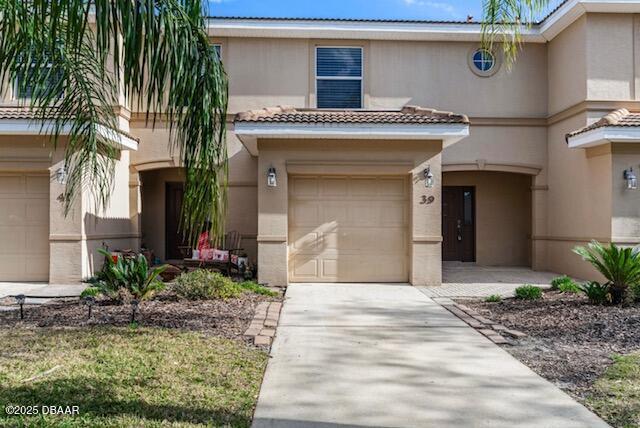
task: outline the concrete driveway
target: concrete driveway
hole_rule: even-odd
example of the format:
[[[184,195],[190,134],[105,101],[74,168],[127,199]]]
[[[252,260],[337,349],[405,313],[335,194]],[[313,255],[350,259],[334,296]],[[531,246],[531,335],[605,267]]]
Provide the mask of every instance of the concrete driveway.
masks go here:
[[[368,284],[306,284],[290,286],[262,387],[254,420],[254,427],[534,427],[607,427],[604,422],[550,383],[538,376],[499,347],[493,344],[413,287],[400,285]]]

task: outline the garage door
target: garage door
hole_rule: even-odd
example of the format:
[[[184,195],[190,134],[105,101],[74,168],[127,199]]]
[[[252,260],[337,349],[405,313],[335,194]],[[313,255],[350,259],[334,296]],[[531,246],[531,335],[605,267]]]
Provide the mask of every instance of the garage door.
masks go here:
[[[13,174],[0,172],[0,237],[0,281],[48,281],[49,262],[49,175],[25,174]]]
[[[290,282],[408,282],[408,201],[407,180],[403,177],[382,177],[292,176],[289,182],[289,276]]]

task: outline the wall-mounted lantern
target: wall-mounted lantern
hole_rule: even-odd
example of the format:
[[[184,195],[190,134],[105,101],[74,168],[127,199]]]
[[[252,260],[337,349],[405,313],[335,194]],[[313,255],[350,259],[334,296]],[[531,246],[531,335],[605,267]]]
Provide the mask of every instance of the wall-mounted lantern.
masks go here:
[[[276,170],[273,166],[268,169],[267,178],[267,186],[270,187],[277,187],[277,181]]]
[[[67,176],[67,172],[65,167],[63,164],[63,166],[57,169],[55,173],[55,177],[57,182],[62,185],[66,184]]]
[[[426,166],[428,167],[424,170],[425,186],[427,188],[432,188],[434,184],[434,176],[430,169],[430,166]]]
[[[626,188],[629,190],[636,190],[637,188],[637,178],[635,174],[634,173],[632,168],[627,169],[629,170],[624,170],[623,177],[626,181]]]

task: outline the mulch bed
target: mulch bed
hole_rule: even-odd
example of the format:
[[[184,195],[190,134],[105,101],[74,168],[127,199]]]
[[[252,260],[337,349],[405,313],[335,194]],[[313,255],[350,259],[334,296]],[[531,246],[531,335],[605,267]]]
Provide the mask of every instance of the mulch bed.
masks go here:
[[[253,317],[256,306],[263,301],[282,300],[276,297],[268,297],[252,293],[244,293],[237,299],[192,301],[178,299],[172,292],[163,292],[151,300],[142,302],[136,315],[136,322],[142,326],[200,331],[205,333],[232,339],[242,338]],[[9,327],[51,327],[116,326],[126,326],[130,324],[132,311],[130,304],[116,304],[110,301],[99,301],[92,307],[92,316],[88,319],[88,307],[76,300],[54,302],[42,305],[24,305],[25,320],[20,320],[18,311],[0,311],[0,328]],[[11,298],[11,304],[16,301]]]
[[[491,303],[475,300],[458,300],[482,315],[507,327],[519,330],[529,334],[527,338],[521,339],[505,349],[542,376],[548,379],[577,398],[582,399],[596,380],[612,362],[610,355],[627,353],[640,350],[640,305],[618,307],[589,305],[585,297],[574,294],[554,291],[546,291],[542,300],[534,301],[507,299],[500,303]]]

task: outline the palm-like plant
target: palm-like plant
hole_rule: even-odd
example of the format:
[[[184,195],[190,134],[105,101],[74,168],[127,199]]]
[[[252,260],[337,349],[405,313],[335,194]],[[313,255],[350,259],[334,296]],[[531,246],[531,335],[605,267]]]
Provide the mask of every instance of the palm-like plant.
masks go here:
[[[140,254],[131,258],[119,257],[114,260],[110,252],[103,249],[97,250],[106,258],[102,269],[96,276],[88,280],[91,285],[83,291],[82,297],[102,295],[112,298],[118,298],[121,290],[127,290],[129,294],[139,301],[145,300],[151,297],[155,293],[164,289],[164,284],[158,279],[160,275],[167,267],[166,265],[160,266],[150,269],[146,258]]]
[[[629,288],[634,286],[640,284],[640,252],[638,248],[621,247],[611,244],[605,247],[597,241],[593,241],[583,247],[576,247],[573,251],[579,255],[586,261],[593,265],[607,280],[612,303],[617,304],[622,303]]]
[[[62,130],[68,131],[64,153],[67,177],[64,199],[65,214],[69,211],[83,189],[90,191],[99,210],[108,204],[113,182],[116,151],[109,143],[104,129],[117,130],[117,117],[114,109],[123,99],[132,100],[154,126],[158,118],[168,121],[171,131],[170,148],[179,154],[186,173],[182,228],[193,241],[209,218],[214,236],[221,236],[226,196],[226,163],[225,124],[228,93],[226,76],[222,65],[209,43],[205,23],[207,1],[194,0],[0,0],[0,90],[4,93],[16,80],[19,92],[29,91],[28,107],[34,110],[42,124],[41,132],[50,136],[54,146],[60,146]]]
[[[483,0],[482,41],[483,46],[491,50],[496,42],[501,43],[507,67],[511,67],[515,61],[521,44],[523,29],[531,27],[542,13],[546,12],[551,4],[559,2],[557,0]]]

